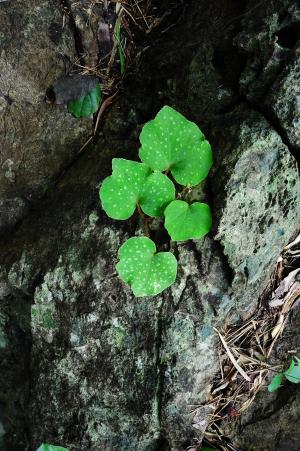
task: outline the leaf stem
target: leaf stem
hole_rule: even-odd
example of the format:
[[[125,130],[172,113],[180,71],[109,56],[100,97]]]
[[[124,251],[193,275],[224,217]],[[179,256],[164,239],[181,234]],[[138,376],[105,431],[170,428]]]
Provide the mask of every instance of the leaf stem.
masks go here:
[[[149,224],[149,222],[150,218],[146,217],[142,211],[140,206],[139,202],[137,202],[137,206],[138,212],[143,221],[144,231],[145,235],[148,237],[150,237]]]
[[[178,193],[176,199],[181,199],[186,193],[190,193],[192,189],[191,186],[186,186],[182,191]]]

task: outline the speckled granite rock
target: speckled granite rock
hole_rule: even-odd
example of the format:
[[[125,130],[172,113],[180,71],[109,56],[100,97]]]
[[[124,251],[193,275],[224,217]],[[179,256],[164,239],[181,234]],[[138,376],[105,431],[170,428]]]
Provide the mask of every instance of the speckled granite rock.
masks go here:
[[[217,201],[219,197],[216,193],[216,201],[221,215],[216,237],[220,241],[229,264],[233,271],[232,287],[237,308],[242,316],[248,316],[255,305],[248,301],[263,290],[264,284],[288,238],[294,234],[299,223],[300,187],[297,164],[293,156],[271,125],[259,114],[255,112],[249,112],[242,107],[230,114],[221,127],[225,127],[227,138],[225,145],[218,146],[217,155],[224,154],[221,165],[213,171],[212,184],[215,177],[218,185],[215,189],[218,193],[221,187],[225,186],[226,198],[223,205]],[[226,121],[235,119],[242,121],[239,125],[227,128]],[[222,179],[222,185],[218,182]]]

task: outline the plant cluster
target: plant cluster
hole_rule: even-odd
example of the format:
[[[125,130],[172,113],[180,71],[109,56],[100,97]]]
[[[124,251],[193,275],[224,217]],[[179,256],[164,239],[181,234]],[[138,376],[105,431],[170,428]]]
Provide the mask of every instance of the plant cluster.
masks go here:
[[[137,209],[147,225],[149,218],[164,217],[164,225],[172,241],[183,241],[191,239],[199,239],[209,232],[212,222],[211,212],[208,204],[197,202],[190,203],[181,199],[183,192],[197,185],[206,178],[212,165],[212,153],[210,145],[197,125],[187,119],[171,107],[165,106],[159,112],[155,118],[144,125],[140,137],[141,147],[139,151],[140,162],[116,158],[112,162],[112,175],[104,180],[100,189],[100,199],[104,210],[110,218],[118,220],[128,220]],[[129,238],[118,251],[119,261],[117,271],[122,280],[130,285],[136,297],[157,295],[175,282],[177,271],[177,260],[171,252],[157,252],[155,243],[147,236]],[[184,186],[183,191],[176,194],[176,188]],[[146,227],[145,234],[149,235]]]
[[[270,392],[274,392],[275,391],[282,386],[285,380],[287,380],[291,382],[296,384],[300,383],[300,359],[296,357],[291,360],[291,362],[289,368],[285,371],[281,373],[276,374],[273,378],[271,382],[268,387],[268,391]]]

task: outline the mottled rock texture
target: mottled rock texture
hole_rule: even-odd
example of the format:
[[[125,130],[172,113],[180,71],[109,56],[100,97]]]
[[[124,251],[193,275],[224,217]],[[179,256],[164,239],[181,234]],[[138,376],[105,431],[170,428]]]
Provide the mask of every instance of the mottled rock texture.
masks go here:
[[[216,146],[215,156],[223,163],[213,171],[212,178],[216,178],[217,188],[225,186],[226,198],[223,205],[219,204],[220,218],[216,239],[220,240],[229,265],[234,271],[232,282],[233,296],[238,310],[242,316],[248,316],[251,309],[257,306],[248,302],[251,297],[256,298],[258,292],[262,291],[268,271],[271,272],[282,247],[283,237],[292,236],[299,222],[299,183],[295,159],[278,134],[260,113],[239,108],[228,115],[226,121],[235,119],[240,121],[239,126],[227,128],[226,123],[222,122],[221,127],[226,129],[227,139],[225,146]],[[223,156],[219,158],[222,151]]]
[[[96,141],[79,157],[35,205],[12,236],[3,236],[0,248],[0,356],[1,360],[0,431],[3,450],[35,450],[42,441],[59,443],[73,451],[126,450],[184,450],[202,432],[191,425],[200,421],[199,405],[207,400],[210,382],[218,367],[218,341],[213,328],[249,315],[253,310],[281,250],[299,227],[299,180],[294,151],[285,135],[292,132],[295,92],[294,87],[283,89],[281,102],[290,105],[289,113],[284,116],[290,127],[273,122],[267,108],[275,108],[275,102],[264,94],[266,87],[281,80],[293,79],[297,72],[285,75],[272,50],[280,27],[272,16],[291,10],[284,20],[285,27],[298,15],[294,2],[277,1],[273,11],[269,1],[256,8],[253,2],[226,1],[221,8],[219,1],[205,2],[197,0],[184,7],[180,1],[168,19],[177,25],[164,32],[166,24],[152,35],[151,45],[139,71],[126,81],[122,95],[106,117]],[[179,262],[178,278],[174,286],[154,298],[136,299],[116,275],[117,248],[130,236],[143,233],[139,219],[135,216],[125,223],[108,219],[98,204],[98,186],[110,172],[112,157],[137,158],[138,135],[143,123],[153,117],[162,105],[168,103],[199,124],[213,145],[215,162],[209,181],[193,193],[194,200],[208,200],[213,210],[214,223],[212,232],[202,240],[170,245]],[[76,122],[63,110],[42,104],[39,119],[49,126],[51,118],[58,124],[49,138],[53,152],[76,155],[80,145],[71,144],[87,127],[85,122]],[[21,194],[45,185],[34,158],[19,180]],[[44,40],[49,26],[43,23],[44,11],[36,12],[36,3],[30,2],[32,10],[31,21],[37,20]],[[153,225],[151,233],[162,251],[168,247],[169,239]],[[31,159],[31,141],[38,129],[34,127],[20,148]],[[264,74],[252,61],[275,63],[276,71]],[[295,47],[287,49],[285,71],[293,69]],[[5,163],[6,178],[13,180],[13,165]],[[22,71],[29,70],[30,56],[22,57]],[[39,84],[33,81],[27,89],[34,95]],[[13,142],[21,142],[21,132],[17,129]],[[6,158],[14,162],[13,150],[8,151]],[[51,70],[59,72],[58,63],[52,62]],[[201,428],[209,418],[209,411],[201,421]],[[50,14],[58,14],[59,7],[54,5]],[[250,46],[241,51],[243,38]],[[257,43],[257,26],[263,34]],[[13,6],[7,3],[5,18]],[[51,176],[59,175],[55,168]]]
[[[63,9],[63,3],[57,0],[41,1],[30,0],[25,2],[19,0],[12,2],[8,1],[0,4],[0,133],[1,137],[0,160],[0,234],[12,228],[26,213],[28,207],[42,197],[51,183],[74,158],[87,137],[92,125],[92,120],[88,119],[78,121],[66,112],[66,107],[56,107],[45,102],[45,94],[47,89],[56,79],[64,74],[69,65],[78,59],[74,37],[68,16]]]

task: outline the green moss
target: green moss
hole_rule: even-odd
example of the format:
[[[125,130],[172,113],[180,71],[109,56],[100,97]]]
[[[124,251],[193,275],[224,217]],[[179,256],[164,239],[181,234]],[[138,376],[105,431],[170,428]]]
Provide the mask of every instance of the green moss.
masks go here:
[[[120,349],[123,348],[124,343],[124,339],[126,335],[126,333],[123,328],[117,327],[115,327],[112,329],[113,333],[115,347]]]
[[[125,340],[127,333],[125,329],[118,323],[118,319],[115,319],[113,324],[109,331],[109,335],[108,339],[111,345],[118,350],[119,350],[123,349],[125,344]]]
[[[54,321],[54,316],[53,307],[50,305],[39,304],[41,305],[33,305],[31,309],[31,319],[32,325],[35,330],[36,327],[41,328],[43,328],[47,330],[52,330],[57,328],[57,324],[55,320]]]

